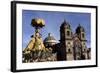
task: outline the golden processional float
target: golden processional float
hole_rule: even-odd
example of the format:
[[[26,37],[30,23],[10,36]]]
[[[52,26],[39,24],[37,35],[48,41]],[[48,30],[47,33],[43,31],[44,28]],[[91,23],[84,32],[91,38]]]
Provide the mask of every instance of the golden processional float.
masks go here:
[[[27,46],[23,51],[23,62],[27,63],[28,62],[35,62],[48,61],[46,60],[50,61],[51,59],[50,60],[51,53],[49,49],[45,48],[45,46],[44,46],[42,38],[40,34],[40,29],[45,26],[45,23],[43,19],[32,19],[31,23],[32,27],[33,27],[35,28],[35,32],[33,36],[32,34],[32,39],[31,40]]]

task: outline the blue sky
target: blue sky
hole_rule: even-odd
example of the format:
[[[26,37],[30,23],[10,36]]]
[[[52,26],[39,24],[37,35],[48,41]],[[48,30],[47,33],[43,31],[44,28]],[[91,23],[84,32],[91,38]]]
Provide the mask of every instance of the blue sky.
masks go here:
[[[60,28],[61,24],[65,19],[67,23],[68,22],[69,22],[72,30],[74,34],[75,32],[75,30],[79,24],[84,27],[86,34],[87,43],[87,47],[90,47],[91,42],[90,38],[91,40],[91,30],[90,26],[91,28],[91,23],[90,18],[91,20],[91,14],[89,13],[85,13],[69,12],[62,12],[46,11],[41,11],[27,10],[23,10],[22,13],[22,24],[23,28],[22,29],[23,35],[22,39],[23,37],[23,43],[22,41],[23,46],[21,47],[25,48],[31,39],[31,38],[30,36],[34,34],[34,29],[31,25],[31,20],[34,18],[40,18],[45,20],[45,28],[44,26],[41,30],[42,37],[43,39],[47,37],[49,32],[50,34],[51,32],[51,35],[55,37],[56,40],[60,40]]]

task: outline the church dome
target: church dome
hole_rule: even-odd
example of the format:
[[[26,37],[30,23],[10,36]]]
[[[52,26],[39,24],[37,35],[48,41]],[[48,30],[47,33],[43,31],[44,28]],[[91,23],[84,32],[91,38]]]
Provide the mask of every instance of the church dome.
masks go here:
[[[48,37],[47,36],[44,40],[45,43],[49,42],[52,43],[52,42],[56,43],[57,42],[55,38],[52,36],[51,35],[49,32]]]
[[[61,24],[60,28],[66,28],[70,29],[70,24],[64,20],[65,21]]]
[[[57,43],[56,39],[52,36],[51,35],[49,32],[48,37],[45,38],[44,41],[45,46],[51,46],[56,44]]]

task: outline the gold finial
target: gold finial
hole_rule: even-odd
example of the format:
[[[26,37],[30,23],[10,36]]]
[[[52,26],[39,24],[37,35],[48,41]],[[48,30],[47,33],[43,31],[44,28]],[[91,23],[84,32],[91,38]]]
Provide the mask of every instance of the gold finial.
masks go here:
[[[45,26],[45,21],[42,19],[32,19],[31,24],[33,27],[41,27]]]

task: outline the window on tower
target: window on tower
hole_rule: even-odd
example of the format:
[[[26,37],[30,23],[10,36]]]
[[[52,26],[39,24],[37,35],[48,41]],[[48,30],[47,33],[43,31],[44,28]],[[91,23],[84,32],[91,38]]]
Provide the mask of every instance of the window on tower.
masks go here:
[[[67,43],[70,44],[70,42]]]
[[[84,38],[85,37],[83,32],[82,37]]]
[[[70,49],[68,49],[68,52],[70,52]]]
[[[68,53],[72,53],[69,47],[68,52]]]
[[[85,43],[82,44],[85,46]]]
[[[67,36],[70,36],[70,31],[67,31]]]

